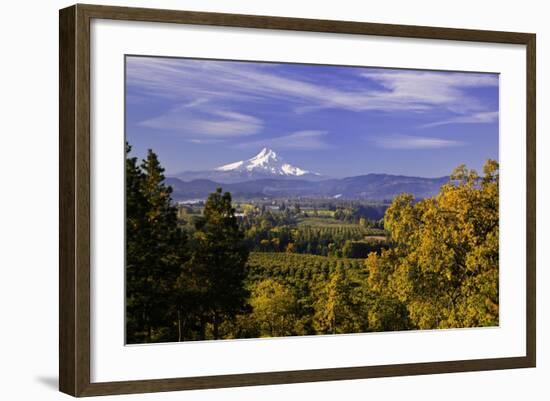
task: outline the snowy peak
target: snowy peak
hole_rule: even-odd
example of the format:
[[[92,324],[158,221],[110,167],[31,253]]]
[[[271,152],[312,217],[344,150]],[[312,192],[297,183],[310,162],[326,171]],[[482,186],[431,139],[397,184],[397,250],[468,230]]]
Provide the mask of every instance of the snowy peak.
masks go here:
[[[246,161],[248,162],[246,168],[249,172],[256,168],[264,168],[270,165],[274,166],[275,165],[280,164],[280,160],[278,157],[276,152],[270,149],[264,147],[257,155]]]
[[[289,180],[296,179],[308,181],[318,181],[327,177],[290,164],[283,159],[280,154],[269,148],[265,147],[258,153],[249,159],[229,163],[210,170],[200,171],[185,171],[175,175],[184,181],[203,180],[210,180],[217,183],[239,183],[265,179],[278,179]]]
[[[271,149],[265,147],[252,159],[267,159],[271,158],[276,160],[277,158],[277,153]]]
[[[250,174],[257,173],[270,176],[277,176],[298,177],[310,174],[313,175],[319,176],[319,174],[302,169],[285,162],[274,150],[264,147],[257,155],[247,160],[230,163],[216,168],[215,171],[226,172],[245,173]]]

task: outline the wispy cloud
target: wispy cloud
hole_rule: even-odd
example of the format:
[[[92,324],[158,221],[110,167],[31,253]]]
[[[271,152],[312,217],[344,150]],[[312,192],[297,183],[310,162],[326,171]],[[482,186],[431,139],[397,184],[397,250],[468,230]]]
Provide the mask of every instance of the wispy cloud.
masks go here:
[[[224,140],[220,139],[201,139],[192,138],[187,140],[187,142],[193,143],[196,144],[205,145],[216,144],[224,142]]]
[[[257,134],[263,128],[263,121],[257,118],[243,113],[227,110],[221,110],[204,107],[198,107],[206,102],[197,100],[196,101],[176,107],[161,115],[141,122],[137,125],[160,130],[175,132],[180,135],[198,140],[204,140],[204,137],[217,138],[230,138]]]
[[[484,106],[467,94],[466,88],[498,85],[498,76],[492,74],[448,73],[428,71],[396,71],[379,69],[360,73],[354,79],[365,79],[378,86],[361,85],[352,79],[345,85],[311,82],[302,77],[289,76],[272,64],[197,60],[187,59],[164,59],[141,57],[132,57],[127,60],[127,81],[136,91],[146,93],[151,96],[171,97],[191,102],[197,99],[207,99],[218,104],[227,102],[248,101],[282,100],[296,111],[304,112],[326,108],[333,108],[354,111],[376,110],[391,111],[424,111],[436,109],[444,109],[461,114],[484,111]]]
[[[465,144],[460,141],[438,138],[407,135],[381,135],[378,137],[370,140],[375,143],[378,147],[386,149],[408,149],[412,150],[417,149],[433,149],[455,147],[462,146]]]
[[[410,70],[375,70],[360,74],[366,78],[375,81],[387,89],[387,93],[379,94],[389,101],[423,105],[430,108],[444,108],[456,113],[468,113],[474,110],[483,109],[485,106],[472,96],[467,93],[467,89],[474,88],[498,86],[498,76],[494,74],[462,73]]]
[[[249,148],[255,149],[263,147],[270,147],[278,149],[312,150],[317,150],[330,148],[330,145],[323,139],[327,135],[327,131],[311,130],[292,132],[291,134],[270,138],[269,139],[245,142],[235,145],[235,147],[248,149]]]
[[[477,124],[492,123],[498,121],[499,113],[498,111],[493,111],[489,112],[484,112],[474,113],[470,115],[458,116],[443,120],[431,123],[425,124],[422,127],[426,128],[452,124]]]

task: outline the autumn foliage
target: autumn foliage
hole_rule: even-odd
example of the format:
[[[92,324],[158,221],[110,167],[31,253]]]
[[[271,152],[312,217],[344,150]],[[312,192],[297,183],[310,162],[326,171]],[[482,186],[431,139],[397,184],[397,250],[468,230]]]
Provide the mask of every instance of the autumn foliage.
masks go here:
[[[406,306],[413,327],[421,329],[490,326],[498,325],[499,313],[498,303],[499,231],[499,183],[498,164],[491,160],[486,163],[483,177],[461,165],[455,170],[449,183],[443,187],[438,195],[415,203],[411,195],[403,194],[395,198],[385,216],[385,225],[390,233],[392,246],[378,255],[371,253],[366,261],[369,276],[368,281],[370,288],[382,297],[399,301]]]

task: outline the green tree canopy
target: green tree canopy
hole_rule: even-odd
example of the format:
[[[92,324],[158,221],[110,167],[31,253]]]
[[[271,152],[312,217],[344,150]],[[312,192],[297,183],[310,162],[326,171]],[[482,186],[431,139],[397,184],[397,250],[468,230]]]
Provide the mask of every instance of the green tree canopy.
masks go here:
[[[127,341],[132,342],[151,342],[155,336],[161,339],[165,336],[170,336],[171,321],[174,313],[174,287],[181,265],[186,260],[185,245],[185,237],[177,225],[177,210],[171,203],[171,188],[164,184],[163,170],[155,153],[149,150],[146,158],[139,167],[135,157],[126,157],[126,281],[127,303]],[[126,148],[127,155],[132,149],[127,143]]]
[[[209,195],[203,211],[204,219],[197,224],[193,243],[193,252],[187,266],[191,274],[197,277],[201,309],[205,310],[201,327],[205,329],[204,323],[212,323],[212,334],[215,339],[220,337],[219,328],[224,318],[232,319],[238,314],[246,310],[248,293],[243,284],[246,274],[245,266],[248,256],[248,251],[243,240],[244,236],[237,223],[234,209],[231,203],[231,196],[228,192],[222,193],[222,189],[218,188],[215,192]]]

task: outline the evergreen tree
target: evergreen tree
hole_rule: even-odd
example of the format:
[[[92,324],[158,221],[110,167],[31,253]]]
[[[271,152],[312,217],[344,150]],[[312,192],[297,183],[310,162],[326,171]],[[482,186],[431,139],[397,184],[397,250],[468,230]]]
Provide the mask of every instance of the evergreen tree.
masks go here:
[[[126,341],[130,343],[141,342],[145,328],[147,318],[145,308],[146,303],[147,279],[145,269],[143,268],[145,259],[142,251],[144,239],[140,232],[146,225],[145,213],[147,208],[147,202],[141,190],[145,176],[137,164],[137,157],[127,157],[125,162],[126,188],[126,286]],[[126,152],[128,156],[132,148],[126,142]]]
[[[243,284],[246,274],[245,266],[248,258],[248,251],[243,240],[244,236],[237,223],[234,209],[231,203],[231,195],[227,192],[223,194],[220,187],[215,192],[209,195],[204,208],[204,220],[196,226],[192,256],[188,264],[189,269],[199,283],[196,296],[200,299],[200,304],[203,309],[200,324],[200,338],[206,338],[206,323],[210,323],[212,327],[212,335],[214,339],[220,338],[219,328],[224,319],[232,319],[238,314],[246,310],[248,293]]]
[[[149,342],[174,338],[173,328],[175,297],[174,287],[182,265],[186,258],[185,238],[177,224],[177,210],[172,204],[170,194],[172,189],[164,184],[163,170],[155,153],[149,150],[146,158],[138,168],[136,158],[126,158],[126,221],[127,243],[126,265],[127,293],[127,342]],[[132,148],[127,145],[127,154]]]

